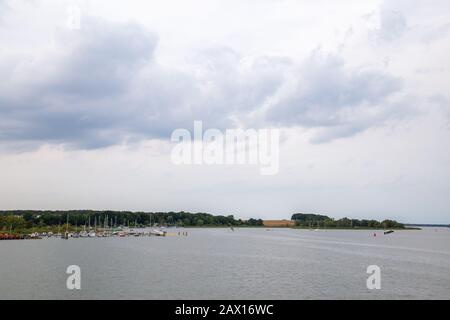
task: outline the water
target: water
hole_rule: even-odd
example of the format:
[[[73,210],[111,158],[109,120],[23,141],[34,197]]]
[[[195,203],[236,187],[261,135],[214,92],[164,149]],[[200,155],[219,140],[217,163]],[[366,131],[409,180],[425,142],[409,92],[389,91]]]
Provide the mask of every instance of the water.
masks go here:
[[[226,229],[182,229],[190,232],[188,237],[163,237],[73,239],[67,240],[53,239],[18,241],[0,241],[0,299],[348,299],[450,299],[450,229],[439,229],[431,228],[420,231],[398,231],[386,236],[377,230],[377,237],[373,237],[373,231],[347,231],[339,230],[317,231],[286,229],[242,229],[233,231]],[[81,290],[67,290],[65,269],[70,265],[78,265],[81,269]],[[367,290],[366,283],[368,265],[378,265],[381,269],[381,290]]]

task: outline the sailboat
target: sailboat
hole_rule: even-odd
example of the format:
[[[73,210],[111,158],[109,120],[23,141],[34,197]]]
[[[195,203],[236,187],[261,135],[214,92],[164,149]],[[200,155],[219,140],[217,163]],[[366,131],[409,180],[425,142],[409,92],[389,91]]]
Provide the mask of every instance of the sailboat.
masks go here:
[[[96,237],[97,221],[96,217],[95,215],[94,224],[94,228],[92,231],[90,224],[90,216],[89,219],[89,232],[88,237],[94,237],[92,238]]]
[[[86,223],[83,227],[83,231],[81,232],[80,232],[79,236],[83,238],[88,237],[88,232],[86,230]]]
[[[59,221],[58,228],[58,233],[54,236],[58,237],[62,237],[61,232],[61,224]]]
[[[77,219],[76,220],[75,232],[72,234],[72,238],[79,238],[78,228]]]
[[[166,232],[159,229],[152,229],[151,231],[150,229],[149,235],[160,236],[165,236],[166,234]]]
[[[69,236],[68,227],[69,220],[69,216],[67,213],[66,224],[66,230],[64,234],[62,235],[62,239],[68,240]]]

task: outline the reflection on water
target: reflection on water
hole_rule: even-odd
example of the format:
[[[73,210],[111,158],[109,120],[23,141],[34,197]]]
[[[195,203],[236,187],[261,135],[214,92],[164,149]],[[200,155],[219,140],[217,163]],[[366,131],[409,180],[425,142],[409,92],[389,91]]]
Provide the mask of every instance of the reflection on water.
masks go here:
[[[450,299],[450,229],[427,228],[421,231],[398,231],[386,236],[376,230],[377,237],[373,236],[374,231],[345,231],[339,230],[315,231],[287,229],[251,229],[241,228],[234,231],[227,229],[190,229],[188,237],[165,237],[72,239],[68,240],[50,239],[27,241],[0,241],[0,299],[171,299],[331,299]],[[368,265],[377,265],[381,267],[382,290],[367,290],[366,285],[366,269]],[[66,289],[66,268],[70,265],[81,266],[81,290],[70,291]]]

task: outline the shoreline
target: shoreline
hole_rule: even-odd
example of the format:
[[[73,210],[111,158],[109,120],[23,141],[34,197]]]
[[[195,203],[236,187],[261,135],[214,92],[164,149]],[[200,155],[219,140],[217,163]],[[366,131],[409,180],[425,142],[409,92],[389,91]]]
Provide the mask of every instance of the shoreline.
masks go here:
[[[338,227],[322,228],[312,228],[300,226],[287,227],[285,226],[276,227],[260,226],[227,226],[207,225],[202,226],[163,226],[164,229],[231,229],[231,227],[234,229],[265,229],[268,231],[275,229],[285,229],[319,231],[335,230],[358,231],[384,231],[388,230],[399,231],[411,231],[422,230],[422,228],[417,227],[393,228],[361,228],[363,227],[355,228]],[[50,232],[57,233],[61,233],[58,227],[46,227],[42,228],[38,228],[17,230],[12,230],[11,232],[5,231],[0,231],[0,235],[9,236],[7,235],[20,236],[26,236],[35,233],[46,233]],[[142,227],[130,228],[135,230],[153,228],[146,225],[146,227]],[[80,232],[73,228],[69,228],[69,232]]]

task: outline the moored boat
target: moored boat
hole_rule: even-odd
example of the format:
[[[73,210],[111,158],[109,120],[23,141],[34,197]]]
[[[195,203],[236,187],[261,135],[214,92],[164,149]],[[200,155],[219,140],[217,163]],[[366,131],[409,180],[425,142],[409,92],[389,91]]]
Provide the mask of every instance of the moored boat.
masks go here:
[[[149,231],[149,235],[154,236],[165,236],[166,234],[166,232],[159,229],[153,229]]]

